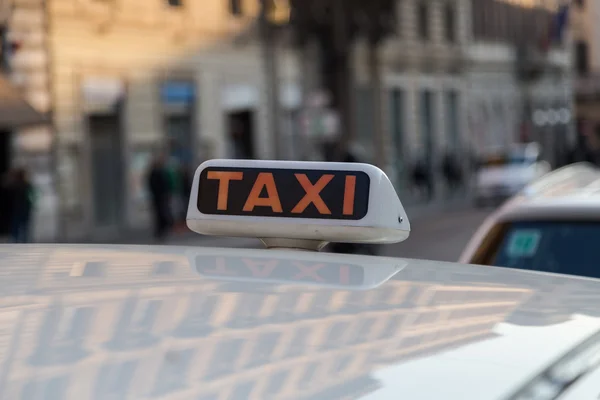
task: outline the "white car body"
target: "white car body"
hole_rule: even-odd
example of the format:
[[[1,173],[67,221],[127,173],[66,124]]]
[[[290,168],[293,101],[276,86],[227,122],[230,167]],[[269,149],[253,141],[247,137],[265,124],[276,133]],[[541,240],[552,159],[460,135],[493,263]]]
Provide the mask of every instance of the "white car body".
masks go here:
[[[459,259],[460,263],[483,264],[489,265],[489,256],[494,250],[495,243],[501,240],[499,229],[509,224],[525,222],[532,223],[584,223],[589,224],[600,223],[600,169],[585,163],[580,163],[561,168],[532,183],[498,209],[488,216],[473,236],[465,248]]]
[[[531,182],[541,177],[550,171],[550,167],[547,162],[540,160],[540,151],[539,146],[535,143],[528,143],[530,144],[512,146],[505,157],[509,160],[497,165],[485,165],[480,168],[476,174],[475,191],[475,197],[478,203],[484,203],[488,201],[493,201],[510,197],[516,194]]]

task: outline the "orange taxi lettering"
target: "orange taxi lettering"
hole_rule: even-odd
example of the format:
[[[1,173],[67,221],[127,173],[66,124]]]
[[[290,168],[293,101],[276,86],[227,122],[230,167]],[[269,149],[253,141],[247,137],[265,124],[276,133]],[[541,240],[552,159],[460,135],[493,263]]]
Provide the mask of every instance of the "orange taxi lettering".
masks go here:
[[[243,261],[250,270],[251,270],[254,277],[264,278],[270,276],[278,264],[278,260],[272,260],[256,261],[249,259],[243,259]]]
[[[249,212],[253,211],[256,206],[262,206],[271,207],[272,211],[280,213],[283,212],[280,200],[272,173],[260,173],[257,178],[254,184],[243,208],[243,211]],[[264,187],[267,191],[267,197],[263,198],[259,197]]]
[[[345,183],[344,195],[343,206],[343,215],[352,215],[354,212],[355,186],[356,188],[356,176],[346,176]]]
[[[302,263],[298,262],[293,263],[301,272],[294,276],[294,279],[298,279],[306,277],[311,277],[315,281],[319,282],[323,282],[323,279],[318,275],[317,271],[324,267],[324,264],[306,265]]]
[[[303,212],[311,203],[314,204],[320,214],[326,214],[330,216],[331,212],[320,196],[320,193],[327,184],[333,179],[334,175],[328,174],[323,176],[313,185],[305,174],[295,174],[296,178],[303,188],[305,192],[305,196],[297,204],[292,210],[292,213],[298,214]]]
[[[216,171],[209,171],[206,178],[213,180],[219,180],[219,186],[217,202],[217,209],[221,211],[227,210],[228,198],[229,184],[231,180],[243,180],[243,172]]]

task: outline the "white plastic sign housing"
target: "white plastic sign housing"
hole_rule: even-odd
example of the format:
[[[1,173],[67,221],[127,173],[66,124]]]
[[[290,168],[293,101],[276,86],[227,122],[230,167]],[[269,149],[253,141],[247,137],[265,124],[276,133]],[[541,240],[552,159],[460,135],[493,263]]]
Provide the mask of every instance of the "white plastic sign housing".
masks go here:
[[[381,243],[396,243],[406,239],[410,232],[410,223],[403,207],[390,181],[384,172],[372,165],[356,163],[299,162],[295,161],[210,160],[200,165],[194,175],[187,215],[187,224],[190,229],[200,234],[241,237],[308,240],[326,242]]]

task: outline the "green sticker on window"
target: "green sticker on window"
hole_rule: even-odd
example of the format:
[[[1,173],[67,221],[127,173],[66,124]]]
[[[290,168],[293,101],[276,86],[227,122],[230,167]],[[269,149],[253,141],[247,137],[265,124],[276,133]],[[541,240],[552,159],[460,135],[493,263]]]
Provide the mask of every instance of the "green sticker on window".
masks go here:
[[[519,230],[521,231],[516,231],[511,235],[508,248],[508,255],[512,257],[530,257],[535,254],[542,234],[536,230]]]

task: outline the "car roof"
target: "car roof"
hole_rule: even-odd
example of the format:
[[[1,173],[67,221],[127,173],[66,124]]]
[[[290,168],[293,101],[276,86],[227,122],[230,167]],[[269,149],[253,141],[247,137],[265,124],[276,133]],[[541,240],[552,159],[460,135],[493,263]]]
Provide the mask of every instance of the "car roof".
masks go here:
[[[480,226],[465,247],[458,262],[470,262],[491,229],[499,224],[505,223],[527,221],[550,221],[554,222],[567,221],[578,221],[587,222],[600,220],[600,169],[591,164],[583,162],[572,164],[549,173],[526,187],[520,192],[491,213]]]
[[[44,392],[47,399],[138,398],[153,396],[170,399],[178,398],[305,398],[328,399],[374,395],[386,398],[415,398],[494,399],[510,394],[579,343],[600,330],[600,280],[441,262],[295,251],[154,246],[0,245],[1,303],[0,311],[1,353],[4,357],[0,398],[29,398]]]
[[[529,219],[542,220],[550,219],[557,220],[588,218],[600,218],[600,169],[587,163],[577,163],[554,171],[546,175],[525,188],[516,196],[505,204],[493,215],[496,219],[506,221]]]

